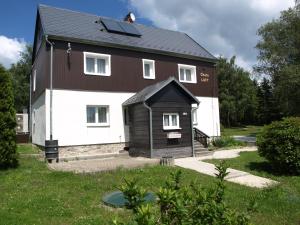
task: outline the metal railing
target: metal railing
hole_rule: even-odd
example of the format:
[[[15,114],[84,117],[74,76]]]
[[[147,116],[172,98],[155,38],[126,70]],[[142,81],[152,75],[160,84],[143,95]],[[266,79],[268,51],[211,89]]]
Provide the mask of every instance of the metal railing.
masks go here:
[[[210,137],[206,134],[198,129],[199,128],[194,127],[193,130],[194,128],[194,140],[195,140],[199,142],[206,148],[208,147],[208,140]]]

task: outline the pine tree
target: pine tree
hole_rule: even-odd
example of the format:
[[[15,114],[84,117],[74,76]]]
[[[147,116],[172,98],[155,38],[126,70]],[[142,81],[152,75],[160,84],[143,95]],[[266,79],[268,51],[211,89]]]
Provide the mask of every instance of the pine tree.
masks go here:
[[[11,167],[16,167],[18,164],[16,148],[16,133],[15,129],[16,123],[16,118],[14,106],[14,98],[12,84],[11,76],[0,63],[0,168],[3,169]]]

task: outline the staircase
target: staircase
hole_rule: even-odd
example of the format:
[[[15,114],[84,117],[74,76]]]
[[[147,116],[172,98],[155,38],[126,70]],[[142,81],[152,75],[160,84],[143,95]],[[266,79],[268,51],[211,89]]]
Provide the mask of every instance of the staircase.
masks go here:
[[[193,128],[194,132],[194,138],[193,142],[194,146],[194,155],[195,157],[199,157],[211,155],[213,154],[213,152],[208,150],[208,142],[209,136],[207,135],[203,132],[196,128]]]

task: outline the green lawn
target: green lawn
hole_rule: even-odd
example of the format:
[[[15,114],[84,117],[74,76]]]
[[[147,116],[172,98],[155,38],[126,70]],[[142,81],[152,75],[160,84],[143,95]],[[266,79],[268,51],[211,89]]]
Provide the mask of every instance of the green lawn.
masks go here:
[[[117,186],[123,182],[123,178],[137,178],[142,186],[151,191],[156,191],[160,185],[164,183],[170,172],[177,168],[156,166],[129,170],[122,169],[112,172],[89,174],[76,174],[68,172],[62,172],[52,171],[47,168],[44,162],[38,160],[32,157],[25,157],[21,155],[20,164],[20,168],[3,171],[0,171],[0,224],[99,224],[110,224],[112,219],[116,217],[126,221],[130,218],[131,214],[127,210],[119,209],[113,209],[106,207],[101,204],[101,198],[106,193],[115,190]],[[232,207],[242,211],[246,210],[250,199],[257,199],[258,203],[258,211],[252,215],[252,221],[256,224],[299,224],[300,218],[299,205],[300,207],[299,190],[300,177],[277,177],[283,183],[279,187],[262,191],[254,188],[246,187],[231,183],[226,183],[226,202]],[[183,183],[188,185],[190,181],[198,181],[202,186],[206,188],[210,187],[214,184],[215,178],[199,174],[193,171],[187,170],[183,170]],[[30,147],[24,145],[19,147],[19,151],[26,152],[31,152]]]
[[[262,214],[264,209],[268,208],[268,210],[274,214],[274,219],[279,220],[269,224],[300,224],[300,176],[294,176],[282,175],[274,173],[268,162],[263,158],[259,156],[257,152],[242,152],[238,158],[230,159],[226,160],[227,165],[231,168],[249,172],[252,174],[272,179],[281,182],[277,187],[267,189],[261,192],[257,197],[257,202]],[[222,160],[205,160],[211,163],[217,164]],[[284,214],[279,213],[284,211]]]
[[[222,136],[235,136],[233,135],[242,136],[255,136],[261,131],[262,127],[263,126],[256,126],[250,125],[248,126],[240,127],[236,127],[224,128],[224,129],[221,133]]]
[[[20,154],[37,154],[41,151],[38,148],[33,145],[29,144],[19,144],[17,150]]]

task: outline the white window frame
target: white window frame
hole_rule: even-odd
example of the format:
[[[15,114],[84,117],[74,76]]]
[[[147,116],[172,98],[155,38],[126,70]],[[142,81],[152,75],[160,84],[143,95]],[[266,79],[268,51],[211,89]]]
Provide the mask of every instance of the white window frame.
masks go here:
[[[143,65],[143,78],[146,79],[155,79],[155,62],[154,60],[146,59],[142,59]],[[152,64],[153,68],[153,72],[154,73],[150,74],[150,76],[145,76],[145,64],[150,64],[150,67]]]
[[[197,125],[198,123],[197,108],[193,108],[192,113],[192,119],[193,125]],[[194,116],[195,114],[195,118]]]
[[[179,81],[185,83],[197,83],[196,68],[196,66],[183,64],[178,64],[178,73]],[[186,79],[182,80],[181,81],[180,73],[180,69],[187,69],[191,70],[191,81],[187,81]]]
[[[107,105],[86,105],[85,111],[86,111],[85,115],[86,125],[89,126],[94,126],[101,127],[110,126],[110,115],[109,106]],[[95,123],[88,123],[87,120],[87,108],[89,107],[93,107],[97,108],[97,109],[95,113]],[[106,123],[102,123],[98,122],[98,108],[106,108],[106,115],[107,121]]]
[[[33,79],[33,85],[32,83],[33,87],[33,92],[37,91],[36,90],[36,69],[34,69],[33,73],[33,77],[32,81]]]
[[[164,130],[168,130],[181,129],[180,127],[179,120],[179,113],[163,113],[163,128]],[[172,123],[172,115],[176,115],[177,122],[177,126],[173,126],[171,125]],[[167,116],[169,117],[169,126],[165,126],[164,123],[164,117]]]
[[[106,76],[111,76],[111,55],[105,54],[96,53],[90,52],[83,52],[84,58],[84,74],[89,75]],[[106,72],[104,73],[98,73],[96,72],[98,68],[97,67],[97,60],[94,60],[94,73],[88,72],[86,69],[86,58],[88,57],[96,59],[104,59],[105,61],[105,67]]]

